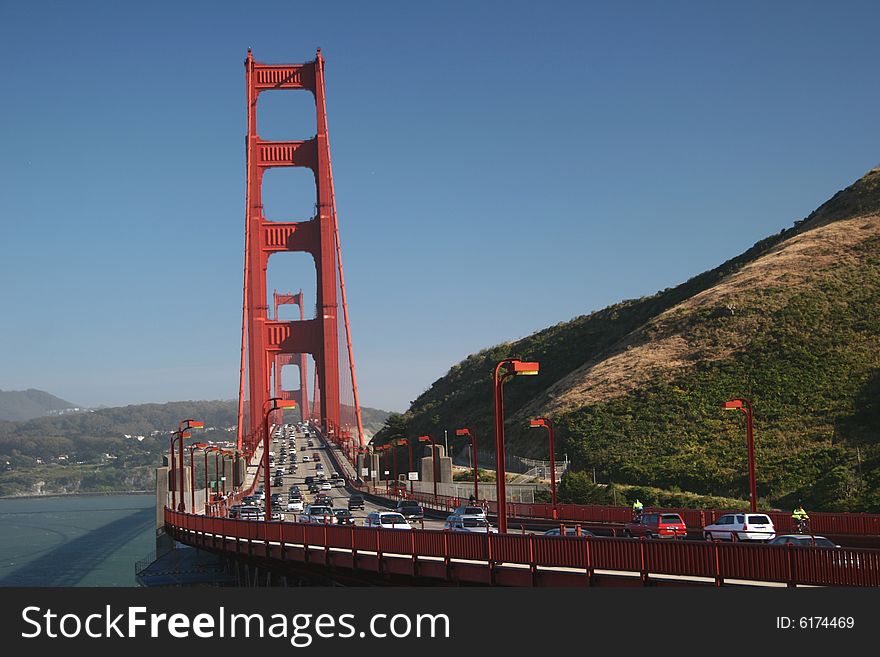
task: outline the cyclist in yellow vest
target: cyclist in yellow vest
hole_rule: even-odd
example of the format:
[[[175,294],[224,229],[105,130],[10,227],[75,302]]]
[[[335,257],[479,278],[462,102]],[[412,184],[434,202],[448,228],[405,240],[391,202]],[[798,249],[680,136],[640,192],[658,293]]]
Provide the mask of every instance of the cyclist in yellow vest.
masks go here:
[[[638,521],[641,517],[643,509],[643,505],[638,498],[632,503],[633,516],[634,520]]]
[[[809,520],[809,516],[803,508],[802,504],[800,502],[793,511],[791,516],[795,527],[800,528],[806,528],[807,523]]]

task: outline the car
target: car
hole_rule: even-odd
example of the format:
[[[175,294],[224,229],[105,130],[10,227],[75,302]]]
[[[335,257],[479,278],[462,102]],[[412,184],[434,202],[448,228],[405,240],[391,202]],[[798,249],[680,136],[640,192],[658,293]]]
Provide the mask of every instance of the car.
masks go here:
[[[236,504],[229,507],[228,512],[228,518],[239,518],[239,512],[242,506],[241,504]]]
[[[283,477],[277,477],[273,482],[273,486],[278,487],[284,486],[283,485]]]
[[[338,477],[331,477],[330,481],[333,486],[336,487],[345,487],[346,483],[344,478],[336,476]]]
[[[411,530],[412,528],[405,518],[400,513],[385,511],[376,511],[368,514],[365,520],[364,526],[382,529],[388,529]]]
[[[281,512],[280,509],[273,509],[271,512],[270,520],[275,521],[279,521],[283,520],[283,517]]]
[[[336,524],[336,518],[331,507],[314,504],[309,504],[298,517],[298,521],[302,523],[321,524]]]
[[[248,496],[244,496],[241,501],[243,506],[244,505],[253,505],[258,501],[255,495],[248,495]]]
[[[564,536],[596,536],[592,532],[578,527],[566,527]],[[543,536],[561,536],[562,534],[560,528],[554,528],[544,532]]]
[[[307,485],[315,481],[315,477],[311,475],[305,476],[304,483]]]
[[[330,495],[322,494],[316,496],[315,500],[315,504],[328,506],[333,507],[333,499]]]
[[[287,503],[286,510],[289,512],[296,512],[298,513],[304,511],[304,504],[302,498],[290,498]]]
[[[320,460],[320,454],[316,453],[312,457],[314,461],[319,462]]]
[[[300,489],[299,485],[292,485],[289,489],[289,493],[299,493]]]
[[[310,462],[310,460],[311,460],[309,455],[304,455],[302,458],[302,462],[305,463]]]
[[[424,517],[424,512],[422,507],[417,501],[411,500],[399,500],[396,510],[409,520],[422,520]]]
[[[322,481],[320,485],[320,490],[325,490],[327,491],[332,490],[333,487],[329,481]]]
[[[775,529],[771,519],[766,514],[755,514],[743,512],[726,514],[721,516],[713,523],[703,527],[704,539],[709,540],[768,541],[775,538]]]
[[[349,510],[361,509],[362,511],[365,507],[365,500],[363,495],[358,493],[353,493],[348,499],[347,505]]]
[[[244,505],[239,509],[238,518],[242,520],[264,520],[264,513],[262,509],[254,505]]]
[[[297,466],[294,464],[292,464],[288,469],[288,474],[295,474],[297,471]]]
[[[319,473],[324,474],[324,471],[323,464],[319,462],[315,464],[315,468],[316,472],[321,472]]]
[[[823,536],[803,534],[789,534],[787,535],[779,535],[767,542],[770,545],[785,545],[810,546],[828,548],[840,548],[841,546],[836,544],[829,539]]]
[[[309,493],[316,493],[320,490],[319,485],[317,482],[313,482],[309,484],[308,483],[307,489]]]
[[[486,519],[486,513],[484,508],[473,505],[461,505],[454,510],[451,516],[481,516]]]
[[[684,539],[687,535],[686,524],[678,513],[644,512],[639,520],[624,524],[624,536],[636,538],[643,536],[647,538],[663,538]]]
[[[334,514],[337,520],[337,524],[344,525],[354,525],[355,523],[354,519],[351,513],[348,509],[343,509],[334,509]]]
[[[450,516],[443,528],[454,532],[477,533],[498,533],[498,530],[490,525],[484,516],[478,515],[460,515],[458,516]]]

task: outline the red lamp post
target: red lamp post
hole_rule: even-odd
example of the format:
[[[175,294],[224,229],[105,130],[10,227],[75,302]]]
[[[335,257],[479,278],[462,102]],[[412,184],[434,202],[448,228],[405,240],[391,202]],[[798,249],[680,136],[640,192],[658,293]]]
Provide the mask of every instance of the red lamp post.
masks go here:
[[[378,481],[382,481],[384,473],[388,468],[388,451],[391,447],[391,445],[386,443],[387,444],[380,445],[374,448],[374,451],[382,453],[382,464],[380,467],[380,476]],[[387,482],[386,484],[386,492],[387,490]]]
[[[269,416],[275,411],[279,409],[296,407],[296,400],[283,399],[278,397],[274,397],[267,400],[264,404],[263,443],[264,493],[265,491],[264,503],[265,511],[263,520],[267,522],[271,521],[272,512],[271,505],[271,494],[269,468],[270,435]],[[266,403],[271,403],[271,408],[265,409]]]
[[[394,466],[394,473],[395,489],[397,489],[399,481],[399,474],[396,459],[397,448],[404,445],[408,443],[407,439],[403,438],[399,438],[391,442],[393,448],[392,450],[393,454]],[[410,470],[411,468],[411,454],[410,456]],[[408,473],[407,476],[408,479]]]
[[[429,441],[432,445],[433,467],[433,487],[434,503],[436,507],[438,494],[437,489],[438,469],[437,446],[433,439],[427,435],[423,435],[417,439],[421,442],[425,442]]]
[[[555,433],[552,421],[546,418],[541,417],[530,421],[530,427],[544,427],[548,430],[549,438],[550,461],[551,479],[552,505],[552,516],[554,520],[558,518],[557,501],[556,480],[555,457]]]
[[[214,449],[216,449],[212,447],[207,447],[204,451],[204,477],[205,499],[205,515],[208,515],[208,513],[210,498],[208,486],[208,453]]]
[[[750,509],[753,513],[757,511],[756,481],[753,426],[752,406],[748,399],[738,398],[726,402],[721,406],[725,410],[741,410],[746,416],[747,442],[750,497]]]
[[[471,432],[469,428],[456,429],[456,435],[461,436],[467,436],[470,438],[472,451],[472,460],[474,472],[474,495],[475,501],[479,499],[478,475],[477,460],[477,454],[475,440],[475,435]]]
[[[539,371],[539,362],[525,362],[518,359],[509,358],[501,361],[497,364],[493,375],[495,398],[496,471],[496,489],[498,512],[498,525],[499,533],[506,533],[507,527],[505,465],[504,430],[503,405],[503,385],[510,377],[525,375],[537,375]],[[506,370],[501,373],[502,367]]]
[[[190,506],[191,513],[195,513],[195,498],[194,493],[195,489],[194,474],[194,454],[195,449],[203,449],[209,446],[205,443],[195,443],[188,446],[190,453],[190,472],[191,494],[191,508]]]
[[[173,458],[174,454],[173,449],[174,441],[177,440],[179,444],[179,488],[181,496],[179,504],[176,503],[176,497],[174,489],[172,489],[172,506],[181,512],[185,512],[184,489],[184,449],[183,440],[188,437],[191,437],[190,429],[199,428],[204,428],[204,422],[187,419],[180,422],[174,438],[172,437],[170,451],[172,460],[170,465],[172,466],[172,481],[175,474],[173,470]]]
[[[413,490],[413,481],[410,477],[410,473],[413,471],[412,452],[412,444],[410,440],[406,438],[400,438],[394,441],[395,446],[401,446],[405,444],[408,446],[408,464],[407,479],[409,482],[410,493],[412,496]]]
[[[177,472],[175,464],[174,447],[175,441],[179,439],[179,432],[173,432],[169,445],[169,475],[168,479],[172,497],[172,509],[177,509],[176,494],[178,487],[178,481]],[[181,490],[181,495],[183,494]]]

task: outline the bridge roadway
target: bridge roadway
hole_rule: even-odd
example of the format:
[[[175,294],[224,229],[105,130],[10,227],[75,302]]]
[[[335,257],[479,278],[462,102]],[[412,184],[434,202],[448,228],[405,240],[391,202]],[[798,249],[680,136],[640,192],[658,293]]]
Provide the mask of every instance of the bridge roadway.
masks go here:
[[[545,537],[539,534],[460,534],[434,530],[441,522],[437,519],[426,521],[426,530],[407,532],[357,527],[314,525],[291,522],[255,522],[182,514],[166,509],[166,530],[179,541],[282,573],[323,575],[343,584],[396,584],[550,586],[638,585],[679,586],[736,584],[758,586],[880,585],[880,552],[873,550],[827,550],[782,546],[604,538]],[[344,464],[335,462],[335,449],[316,441],[316,448],[301,449],[304,438],[298,436],[298,456],[319,453],[328,473]],[[300,464],[298,474],[284,476],[287,487],[303,479],[315,467]],[[341,501],[354,489],[350,487],[331,491]],[[392,508],[393,500],[381,505],[374,497],[370,508]]]

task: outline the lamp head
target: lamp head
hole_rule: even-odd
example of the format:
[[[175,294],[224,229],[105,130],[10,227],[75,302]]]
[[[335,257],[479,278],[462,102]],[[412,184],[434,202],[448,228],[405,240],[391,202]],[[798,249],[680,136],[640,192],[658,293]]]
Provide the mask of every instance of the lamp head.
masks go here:
[[[539,362],[528,362],[517,360],[513,360],[510,364],[512,374],[519,376],[537,375],[539,372]]]

